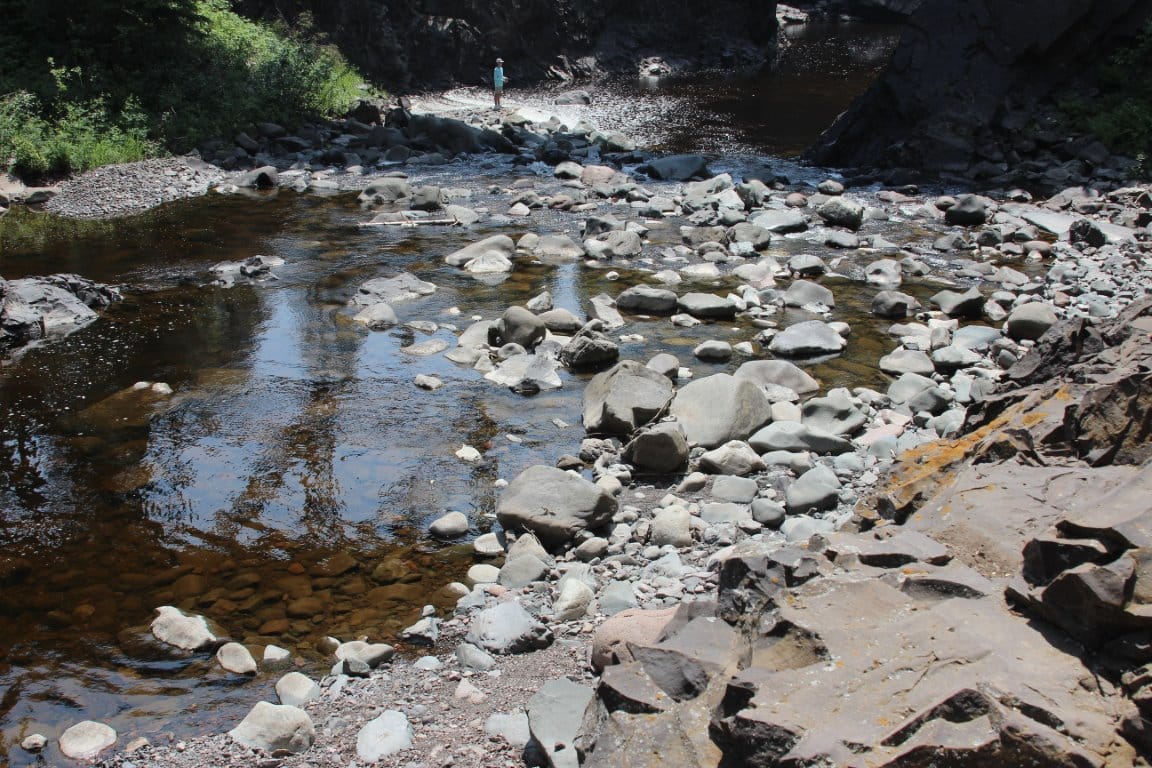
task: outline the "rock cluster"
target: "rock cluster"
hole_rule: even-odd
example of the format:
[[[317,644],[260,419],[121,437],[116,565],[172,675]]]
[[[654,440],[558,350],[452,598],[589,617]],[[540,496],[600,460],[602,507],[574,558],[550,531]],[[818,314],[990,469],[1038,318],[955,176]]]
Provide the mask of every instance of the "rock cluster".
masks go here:
[[[89,324],[98,317],[97,311],[106,308],[121,298],[119,289],[91,281],[76,275],[60,274],[44,277],[35,277],[6,281],[0,278],[0,353],[7,353],[33,343],[64,336]]]

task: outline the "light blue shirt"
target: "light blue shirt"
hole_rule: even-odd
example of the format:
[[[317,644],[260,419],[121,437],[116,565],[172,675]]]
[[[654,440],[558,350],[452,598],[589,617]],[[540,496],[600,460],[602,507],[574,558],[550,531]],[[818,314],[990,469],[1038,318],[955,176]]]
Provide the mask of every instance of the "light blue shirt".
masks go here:
[[[503,88],[504,82],[504,72],[502,66],[496,66],[493,71],[493,83],[495,88],[499,89]]]

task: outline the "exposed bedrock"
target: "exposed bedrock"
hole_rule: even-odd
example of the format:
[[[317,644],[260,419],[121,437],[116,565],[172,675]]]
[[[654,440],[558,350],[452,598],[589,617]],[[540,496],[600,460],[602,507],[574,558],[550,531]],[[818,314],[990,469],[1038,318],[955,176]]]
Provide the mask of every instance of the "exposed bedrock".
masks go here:
[[[1152,13],[1151,0],[1031,0],[1007,3],[996,0],[927,0],[911,18],[886,73],[825,133],[808,154],[818,165],[896,167],[972,175],[977,163],[1011,163],[1016,155],[1028,153],[1021,140],[1039,144],[1059,138],[1034,121],[1034,105],[1057,94],[1110,55],[1118,42],[1138,32]]]
[[[397,92],[448,87],[457,83],[476,84],[487,83],[496,56],[504,57],[510,83],[517,85],[548,79],[565,79],[601,71],[636,71],[639,62],[649,56],[681,58],[702,67],[750,66],[773,60],[777,26],[773,4],[741,0],[692,0],[676,3],[612,0],[585,0],[555,3],[544,0],[515,0],[497,3],[468,0],[434,0],[417,4],[395,0],[242,0],[241,11],[253,16],[294,21],[304,12],[368,75]]]

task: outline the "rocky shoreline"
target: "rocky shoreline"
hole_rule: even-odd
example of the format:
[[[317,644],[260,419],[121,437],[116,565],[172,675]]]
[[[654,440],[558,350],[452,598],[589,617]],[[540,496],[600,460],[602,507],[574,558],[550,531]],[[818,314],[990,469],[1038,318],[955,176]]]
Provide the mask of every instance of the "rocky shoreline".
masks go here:
[[[702,156],[653,157],[621,136],[524,110],[445,117],[407,112],[355,118],[294,138],[270,125],[250,146],[219,147],[211,159],[229,171],[172,161],[138,169],[150,179],[148,196],[105,199],[106,179],[132,180],[137,169],[115,169],[62,187],[47,207],[63,214],[105,216],[169,196],[290,187],[312,195],[358,190],[368,226],[522,225],[545,213],[569,218],[578,236],[552,231],[480,239],[443,260],[483,280],[509,273],[520,262],[575,263],[632,274],[617,295],[594,297],[583,318],[543,297],[465,329],[448,358],[526,396],[554,385],[556,369],[600,369],[583,396],[587,439],[551,467],[535,467],[506,483],[497,513],[508,536],[477,539],[475,565],[453,616],[428,615],[399,639],[431,648],[426,658],[394,657],[390,645],[332,641],[333,671],[281,709],[262,708],[280,734],[249,727],[179,743],[130,744],[100,766],[282,765],[652,765],[919,765],[936,758],[953,764],[1136,765],[1143,742],[1142,540],[1116,515],[1094,526],[1072,517],[1068,497],[1139,480],[1145,434],[1127,427],[1144,402],[1150,192],[1124,183],[1069,189],[1039,203],[1021,189],[952,196],[901,189],[786,183],[770,171],[713,175]],[[825,391],[796,364],[839,353],[854,342],[851,326],[834,318],[837,298],[872,290],[872,316],[891,320],[891,349],[877,364],[894,381],[885,392],[856,386]],[[734,373],[690,378],[689,367],[666,353],[619,363],[622,330],[636,317],[715,326],[714,338],[692,351],[698,362],[745,359]],[[477,205],[451,187],[418,182],[456,153],[507,152],[509,168],[548,167]],[[347,310],[371,329],[392,327],[391,307],[436,289],[415,275],[399,275],[363,284]],[[275,263],[219,265],[219,280],[261,279]],[[1039,631],[1005,601],[1064,629]],[[994,515],[1010,498],[1021,517]],[[1092,651],[1119,642],[1107,664]],[[719,278],[740,286],[716,293]],[[769,251],[796,244],[786,259]]]

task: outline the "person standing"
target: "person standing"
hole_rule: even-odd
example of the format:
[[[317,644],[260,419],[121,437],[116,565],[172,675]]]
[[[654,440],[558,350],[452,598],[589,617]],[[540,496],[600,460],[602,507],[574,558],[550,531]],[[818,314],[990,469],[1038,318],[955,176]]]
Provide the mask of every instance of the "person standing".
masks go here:
[[[501,100],[504,84],[506,80],[503,68],[503,59],[497,58],[495,67],[492,75],[494,91],[494,109],[501,109]]]

